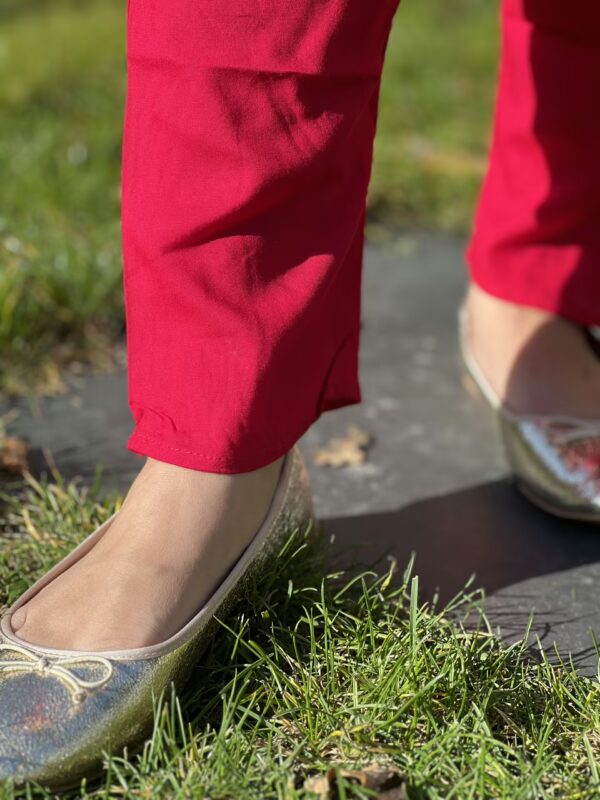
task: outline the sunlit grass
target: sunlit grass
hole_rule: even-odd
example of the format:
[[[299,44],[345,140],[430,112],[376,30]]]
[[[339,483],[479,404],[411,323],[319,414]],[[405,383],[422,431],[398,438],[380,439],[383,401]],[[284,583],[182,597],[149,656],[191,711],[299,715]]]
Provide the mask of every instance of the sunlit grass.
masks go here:
[[[328,573],[322,564],[323,542],[313,533],[298,532],[289,538],[278,560],[232,616],[225,620],[181,700],[168,696],[157,707],[155,731],[141,755],[127,757],[117,754],[107,761],[104,779],[77,794],[87,798],[192,798],[277,800],[313,797],[306,779],[333,770],[339,777],[329,798],[363,798],[375,796],[342,774],[343,767],[359,770],[383,765],[405,781],[405,796],[410,799],[467,798],[519,800],[546,798],[597,798],[600,794],[600,696],[598,684],[576,676],[571,670],[532,660],[521,643],[507,648],[494,637],[483,620],[478,630],[461,627],[460,620],[481,605],[476,595],[462,594],[442,609],[423,602],[410,568],[395,586],[386,573]],[[5,497],[0,519],[0,605],[11,601],[118,506],[117,495],[98,501],[95,489],[81,491],[55,477],[54,483],[32,483],[19,494]],[[0,788],[2,800],[16,797],[13,788]],[[50,796],[30,786],[28,797]]]
[[[396,15],[388,47],[382,85],[372,182],[370,190],[371,218],[374,222],[424,226],[466,231],[470,228],[473,209],[485,167],[495,88],[499,34],[497,5],[486,0],[439,0],[422,4],[415,0],[403,0]]]
[[[39,3],[2,21],[0,28],[0,172],[2,187],[0,219],[0,385],[9,390],[25,389],[42,378],[46,386],[57,386],[55,365],[95,354],[122,333],[122,304],[119,209],[121,110],[124,86],[123,9],[120,2],[87,4]]]

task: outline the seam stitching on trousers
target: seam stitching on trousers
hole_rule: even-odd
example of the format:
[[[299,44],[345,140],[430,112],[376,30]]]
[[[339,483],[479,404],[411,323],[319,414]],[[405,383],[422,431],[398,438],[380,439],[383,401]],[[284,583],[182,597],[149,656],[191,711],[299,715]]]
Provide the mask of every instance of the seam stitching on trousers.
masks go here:
[[[133,439],[139,438],[158,443],[164,448],[174,452],[178,452],[186,454],[198,456],[204,458],[210,459],[212,463],[227,465],[230,463],[231,459],[216,459],[208,454],[197,451],[193,451],[175,447],[165,443],[161,438],[147,435],[142,433],[135,432],[131,435]],[[268,458],[271,454],[271,451],[268,451],[261,456],[264,458]],[[277,450],[273,450],[272,452],[280,452]]]

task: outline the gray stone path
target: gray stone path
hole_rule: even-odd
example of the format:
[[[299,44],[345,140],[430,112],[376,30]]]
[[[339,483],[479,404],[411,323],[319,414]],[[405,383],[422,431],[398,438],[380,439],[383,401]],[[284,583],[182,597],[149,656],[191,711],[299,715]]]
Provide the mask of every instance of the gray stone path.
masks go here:
[[[521,638],[532,609],[536,615],[531,637],[538,635],[550,658],[554,658],[554,642],[564,656],[570,654],[583,674],[596,676],[597,662],[591,631],[600,632],[597,586],[600,582],[600,530],[554,519],[527,504],[506,480],[505,467],[490,413],[463,390],[456,341],[456,312],[465,284],[461,242],[443,235],[399,234],[391,243],[367,246],[364,276],[364,331],[361,355],[362,404],[324,415],[300,442],[311,468],[317,512],[334,539],[335,554],[346,561],[383,562],[391,554],[403,567],[415,551],[417,571],[426,596],[438,590],[443,601],[453,596],[475,572],[474,586],[486,589],[488,614],[507,639]],[[141,460],[123,447],[132,427],[126,401],[126,376],[120,375],[82,377],[71,396],[19,404],[20,413],[9,430],[29,440],[34,468],[41,469],[43,448],[49,448],[63,474],[91,477],[98,462],[105,464],[106,483],[126,487]],[[341,470],[314,466],[311,453],[345,431],[353,423],[375,436],[365,464]]]

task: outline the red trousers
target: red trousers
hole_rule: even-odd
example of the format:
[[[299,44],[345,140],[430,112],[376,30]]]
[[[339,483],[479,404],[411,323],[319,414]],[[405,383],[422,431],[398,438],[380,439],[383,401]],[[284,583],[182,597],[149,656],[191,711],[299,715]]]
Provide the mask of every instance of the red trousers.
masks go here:
[[[243,472],[261,467],[284,454],[323,411],[360,401],[357,367],[365,196],[370,175],[380,79],[388,34],[398,0],[172,0],[128,0],[128,85],[123,152],[122,216],[129,365],[129,399],[136,426],[127,446],[133,451],[188,468],[218,472]],[[503,51],[491,157],[468,256],[474,280],[490,293],[523,304],[545,308],[584,324],[600,323],[600,270],[592,262],[600,256],[600,160],[595,147],[600,141],[600,3],[596,0],[572,0],[567,9],[557,0],[506,0],[503,9]]]

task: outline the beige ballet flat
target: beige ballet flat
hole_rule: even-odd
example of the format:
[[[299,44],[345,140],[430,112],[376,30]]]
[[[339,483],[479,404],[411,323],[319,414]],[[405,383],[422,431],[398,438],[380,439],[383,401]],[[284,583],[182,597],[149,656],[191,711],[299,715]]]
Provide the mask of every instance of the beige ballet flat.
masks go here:
[[[217,615],[222,618],[239,597],[246,582],[270,564],[287,536],[296,530],[305,530],[313,518],[313,513],[307,473],[298,448],[294,448],[285,458],[278,486],[266,518],[252,541],[209,600],[178,633],[157,645],[127,650],[91,652],[64,650],[34,645],[19,638],[11,629],[11,614],[94,546],[107,529],[116,515],[109,519],[27,591],[0,618],[0,781],[11,778],[18,784],[31,780],[54,789],[76,786],[84,776],[95,776],[102,769],[102,751],[119,752],[127,745],[129,752],[147,738],[153,723],[153,700],[173,682],[177,689],[181,688],[214,632]]]
[[[516,414],[505,408],[472,356],[467,345],[467,314],[464,306],[459,313],[460,350],[467,373],[496,416],[508,462],[518,488],[535,505],[556,516],[594,523],[600,522],[600,420],[588,420],[567,416]]]

